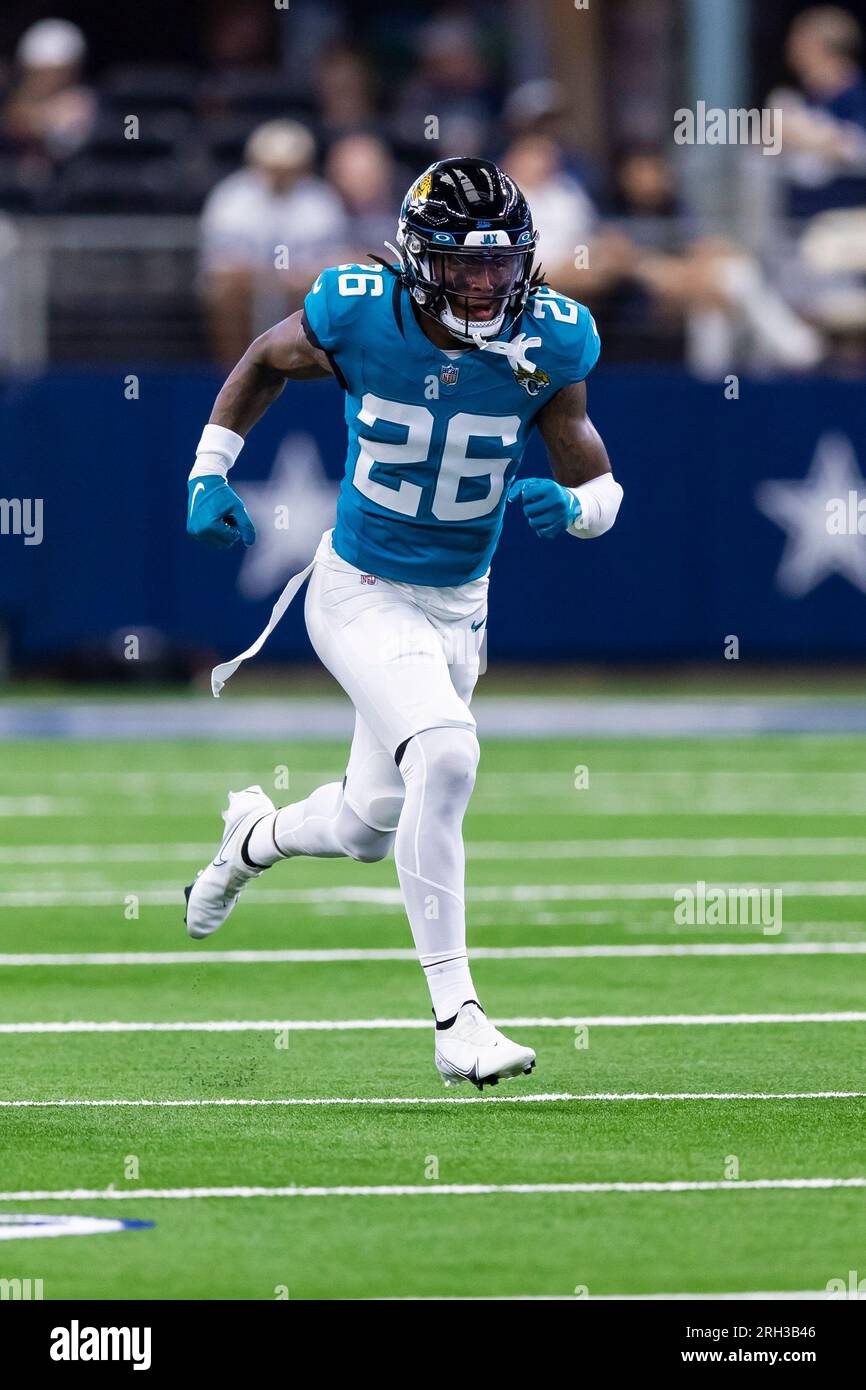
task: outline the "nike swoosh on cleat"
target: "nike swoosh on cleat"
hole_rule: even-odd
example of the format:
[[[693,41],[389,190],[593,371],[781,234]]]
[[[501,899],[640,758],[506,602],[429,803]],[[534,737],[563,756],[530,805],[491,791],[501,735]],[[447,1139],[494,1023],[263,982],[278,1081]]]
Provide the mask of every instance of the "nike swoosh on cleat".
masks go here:
[[[241,858],[246,865],[251,868],[261,870],[265,869],[268,866],[260,865],[251,860],[249,856],[249,846],[252,835],[257,827],[270,813],[264,813],[253,825],[250,829],[241,847]]]
[[[437,1059],[446,1064],[450,1072],[472,1082],[476,1085],[479,1085],[478,1072],[478,1066],[477,1062],[473,1064],[472,1068],[468,1071],[461,1068],[454,1063],[448,1061],[437,1052]]]

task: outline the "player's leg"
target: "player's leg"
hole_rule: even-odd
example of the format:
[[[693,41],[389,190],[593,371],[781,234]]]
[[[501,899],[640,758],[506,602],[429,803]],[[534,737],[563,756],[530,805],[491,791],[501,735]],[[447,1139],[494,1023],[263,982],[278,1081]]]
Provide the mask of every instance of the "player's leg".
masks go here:
[[[403,798],[403,780],[393,760],[360,716],[356,716],[356,725],[346,776],[342,781],[322,785],[303,800],[278,809],[259,786],[237,793],[230,792],[222,845],[214,859],[187,890],[186,924],[189,934],[198,939],[208,936],[223,925],[245,885],[280,860],[298,856],[350,857],[365,863],[384,859],[392,849]]]
[[[308,798],[278,810],[258,785],[229,795],[229,805],[223,816],[225,827],[222,842],[213,860],[186,890],[188,935],[200,940],[216,931],[231,913],[244,886],[281,859],[303,855],[321,857],[352,857],[366,863],[384,858],[392,848],[403,797],[403,780],[390,754],[362,716],[358,716],[345,780],[318,787]],[[358,609],[376,608],[382,597],[359,583],[359,572],[317,567],[309,585],[305,610],[316,650],[335,675],[335,650],[343,644],[343,626],[357,617]],[[378,634],[373,653],[381,644]]]
[[[279,859],[299,856],[330,857],[350,857],[365,863],[384,859],[392,849],[403,799],[403,781],[393,761],[362,717],[356,713],[355,729],[346,774],[343,781],[322,785],[302,801],[288,805],[263,818],[253,829],[249,846],[250,859],[267,868]]]
[[[483,604],[477,612],[449,623],[430,618],[445,657],[448,677],[457,695],[466,724],[449,737],[448,728],[429,728],[399,749],[397,756],[411,803],[401,823],[395,855],[403,894],[421,960],[430,988],[437,1021],[450,1019],[465,1001],[477,997],[469,972],[464,903],[465,855],[461,825],[473,789],[479,753],[473,717],[468,709],[478,676],[482,628],[487,606]],[[447,885],[441,896],[432,884]],[[428,876],[419,865],[422,858],[430,870]]]
[[[358,572],[333,578],[327,570],[311,584],[307,600],[307,627],[318,656],[351,697],[360,715],[399,770],[405,791],[394,853],[411,930],[430,990],[437,1027],[436,1064],[447,1081],[469,1079],[479,1085],[532,1068],[535,1053],[511,1042],[493,1028],[481,1009],[469,969],[466,939],[462,821],[473,784],[478,752],[473,715],[455,687],[449,667],[451,655],[443,633],[405,591],[381,582],[367,586]],[[471,688],[477,668],[477,651],[469,663],[475,669],[465,688]]]
[[[420,958],[430,989],[436,1021],[436,1064],[447,1085],[467,1079],[480,1086],[533,1068],[536,1054],[506,1038],[489,1023],[480,1006],[469,968],[465,912],[465,858],[462,823],[474,785],[479,753],[473,718],[468,708],[478,676],[486,604],[475,613],[447,622],[432,618],[447,665],[447,675],[468,721],[465,727],[435,726],[417,733],[397,754],[406,785],[406,802],[398,830],[395,854],[403,895]]]
[[[436,1024],[435,1062],[446,1085],[468,1080],[480,1087],[533,1069],[535,1053],[505,1037],[485,1017],[470,973],[466,935],[462,822],[474,785],[479,749],[473,726],[434,726],[417,732],[398,752],[407,795],[396,834],[395,857],[403,896],[418,954],[429,986]]]
[[[474,728],[442,726],[427,729],[413,736],[397,751],[406,794],[396,838],[395,859],[401,890],[419,958],[426,977],[437,1023],[447,1023],[467,1000],[478,999],[468,962],[464,896],[465,862],[462,823],[474,785],[479,751]]]
[[[306,607],[308,631],[318,656],[352,698],[360,721],[347,775],[346,800],[369,823],[397,831],[397,868],[407,912],[438,1020],[448,1020],[475,993],[468,967],[463,900],[464,857],[461,824],[474,778],[477,750],[473,717],[453,686],[441,634],[406,592],[385,583],[363,584],[359,573],[325,570],[311,582]]]

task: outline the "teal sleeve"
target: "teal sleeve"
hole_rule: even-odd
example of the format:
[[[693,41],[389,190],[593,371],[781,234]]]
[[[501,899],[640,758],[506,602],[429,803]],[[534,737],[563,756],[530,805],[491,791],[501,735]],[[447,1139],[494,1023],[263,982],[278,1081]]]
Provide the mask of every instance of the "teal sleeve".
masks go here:
[[[303,310],[304,329],[314,345],[329,353],[335,351],[339,344],[339,300],[335,311],[336,286],[335,282],[336,270],[332,268],[321,272],[314,282],[304,301]]]
[[[600,337],[593,317],[587,306],[581,305],[578,318],[578,329],[583,319],[584,327],[582,343],[575,367],[575,372],[572,381],[582,381],[587,377],[598,361],[601,349]]]
[[[584,381],[598,361],[601,345],[597,327],[589,308],[544,286],[531,302],[534,316],[532,330],[542,337],[541,362],[557,389]]]

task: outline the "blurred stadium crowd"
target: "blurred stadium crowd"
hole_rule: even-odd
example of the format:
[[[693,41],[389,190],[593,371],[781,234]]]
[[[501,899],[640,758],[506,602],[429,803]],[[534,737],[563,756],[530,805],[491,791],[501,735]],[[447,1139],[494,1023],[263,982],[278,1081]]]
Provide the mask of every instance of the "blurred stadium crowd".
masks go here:
[[[26,25],[0,59],[0,307],[24,316],[24,326],[0,336],[0,356],[12,365],[47,359],[105,360],[128,350],[130,322],[137,325],[141,350],[151,359],[235,361],[253,334],[296,307],[322,265],[363,258],[393,236],[399,200],[412,178],[432,160],[452,154],[486,154],[501,161],[528,195],[541,235],[541,259],[551,285],[590,304],[602,321],[607,360],[680,361],[709,378],[729,370],[866,372],[866,86],[861,65],[862,26],[852,10],[835,6],[799,7],[784,28],[785,86],[762,90],[759,104],[783,111],[782,153],[770,157],[745,144],[733,152],[679,147],[673,142],[675,93],[645,134],[587,151],[573,122],[573,95],[559,73],[515,80],[513,8],[454,4],[404,17],[392,49],[364,43],[341,5],[275,7],[254,0],[216,4],[190,61],[91,62],[88,26],[48,15]],[[722,211],[705,195],[721,169],[730,195]],[[42,311],[49,322],[37,342],[25,319]]]

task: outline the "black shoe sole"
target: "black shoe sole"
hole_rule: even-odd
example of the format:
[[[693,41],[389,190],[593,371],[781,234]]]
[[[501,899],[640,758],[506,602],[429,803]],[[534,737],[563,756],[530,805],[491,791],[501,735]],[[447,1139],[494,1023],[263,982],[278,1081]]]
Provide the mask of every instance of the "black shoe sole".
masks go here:
[[[479,1091],[483,1091],[484,1086],[495,1086],[499,1084],[500,1077],[495,1075],[494,1076],[486,1077],[476,1081],[473,1079],[473,1083]],[[522,1074],[528,1075],[534,1070],[536,1063],[534,1059],[527,1067],[523,1068]],[[503,1079],[511,1080],[515,1078],[511,1076]]]
[[[184,895],[187,906],[188,907],[189,898],[194,885],[190,884],[184,888]],[[187,912],[185,911],[183,920],[185,925],[187,925]]]

